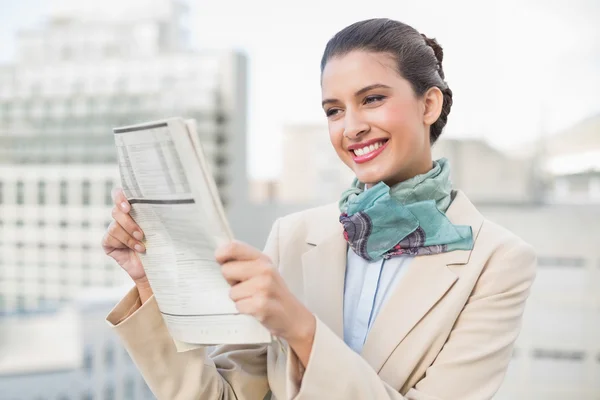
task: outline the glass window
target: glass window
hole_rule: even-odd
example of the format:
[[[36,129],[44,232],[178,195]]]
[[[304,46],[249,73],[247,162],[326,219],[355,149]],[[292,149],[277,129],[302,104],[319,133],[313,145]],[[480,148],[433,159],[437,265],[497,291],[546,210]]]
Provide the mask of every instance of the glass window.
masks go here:
[[[125,382],[124,395],[124,399],[127,400],[134,400],[135,398],[135,382],[132,377],[128,377]]]
[[[105,349],[104,357],[104,361],[107,367],[113,366],[114,362],[114,349],[111,343],[110,342],[106,344]]]
[[[38,204],[42,205],[46,204],[46,183],[43,181],[39,181],[38,184]]]
[[[16,185],[16,200],[17,204],[24,204],[24,182],[20,181],[18,181]]]
[[[83,181],[82,186],[82,204],[85,205],[89,205],[91,196],[90,192],[91,190],[91,186],[90,181],[85,180],[87,181]]]
[[[108,179],[105,183],[105,203],[108,207],[109,206],[113,204],[112,197],[113,181]]]
[[[113,387],[114,386],[109,385],[105,387],[104,392],[104,400],[114,400],[115,398],[115,391]]]
[[[90,225],[90,221],[89,220],[85,220],[81,222],[81,227],[85,229],[89,229]]]
[[[91,374],[93,367],[93,353],[91,348],[87,346],[84,352],[84,369],[86,373]]]
[[[63,205],[67,205],[68,201],[68,182],[64,180],[60,182],[60,204]]]

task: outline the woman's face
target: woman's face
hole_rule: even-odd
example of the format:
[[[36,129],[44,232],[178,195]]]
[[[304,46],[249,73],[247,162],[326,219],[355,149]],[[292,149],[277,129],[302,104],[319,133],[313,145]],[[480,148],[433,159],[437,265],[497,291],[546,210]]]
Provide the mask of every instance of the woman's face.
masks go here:
[[[432,88],[421,98],[417,97],[409,82],[397,72],[395,60],[388,54],[359,51],[354,51],[342,56],[333,58],[328,61],[322,73],[322,91],[323,107],[328,119],[330,139],[340,159],[353,170],[359,181],[368,184],[374,184],[383,181],[390,186],[419,174],[427,173],[432,167],[429,133],[429,126],[439,117],[439,110],[433,122],[431,112],[435,113],[436,102],[441,99],[441,92],[432,94]]]

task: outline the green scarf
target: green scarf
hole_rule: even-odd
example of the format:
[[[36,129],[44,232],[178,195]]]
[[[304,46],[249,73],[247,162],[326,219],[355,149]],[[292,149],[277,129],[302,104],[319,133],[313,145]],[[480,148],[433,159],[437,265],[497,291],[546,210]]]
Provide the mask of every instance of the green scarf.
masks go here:
[[[364,185],[355,179],[351,187],[343,193],[339,205],[341,213],[340,220],[344,227],[344,236],[355,253],[367,261],[372,261],[406,254],[415,256],[441,253],[456,250],[470,250],[473,246],[472,227],[452,224],[445,214],[451,202],[452,184],[450,180],[450,167],[447,159],[443,158],[433,163],[433,168],[427,173],[419,175],[390,187],[382,181],[365,191]]]

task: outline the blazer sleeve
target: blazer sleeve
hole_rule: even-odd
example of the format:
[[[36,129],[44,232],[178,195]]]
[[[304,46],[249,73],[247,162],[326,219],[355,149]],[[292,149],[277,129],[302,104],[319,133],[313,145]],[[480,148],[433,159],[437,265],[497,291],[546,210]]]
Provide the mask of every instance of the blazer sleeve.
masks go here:
[[[267,345],[227,345],[217,346],[213,352],[208,355],[208,347],[184,352],[178,352],[161,316],[154,295],[140,307],[139,296],[135,287],[113,310],[106,319],[117,333],[150,388],[158,400],[220,399],[227,400],[262,400],[269,391],[267,376]],[[278,265],[278,221],[276,221],[270,234],[264,251]]]
[[[536,257],[532,247],[520,241],[508,249],[499,251],[490,257],[469,299],[461,312],[444,346],[434,362],[427,370],[425,376],[403,396],[396,390],[381,380],[368,363],[353,351],[322,322],[318,320],[314,341],[308,364],[301,379],[292,390],[294,400],[320,399],[325,392],[328,399],[352,400],[367,399],[444,400],[476,400],[491,399],[500,386],[511,358],[513,346],[519,332],[526,299],[535,276]]]

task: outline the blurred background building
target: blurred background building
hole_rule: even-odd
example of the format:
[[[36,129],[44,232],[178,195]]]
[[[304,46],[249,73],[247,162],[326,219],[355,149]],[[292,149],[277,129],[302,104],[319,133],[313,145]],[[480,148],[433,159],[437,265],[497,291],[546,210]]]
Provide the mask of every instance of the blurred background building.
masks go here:
[[[95,399],[114,400],[119,399],[136,400],[153,399],[152,395],[131,359],[115,335],[111,334],[104,318],[122,295],[121,291],[113,289],[95,288],[76,298],[75,302],[59,310],[30,311],[0,319],[1,346],[2,356],[0,360],[0,399],[7,400],[91,400]]]
[[[105,20],[94,15],[96,4],[56,11],[42,28],[19,32],[16,63],[0,68],[0,314],[50,307],[61,301],[68,301],[80,291],[92,286],[113,286],[126,284],[125,274],[99,250],[99,239],[110,220],[111,190],[119,184],[112,128],[172,116],[183,116],[197,119],[200,136],[224,204],[234,207],[238,195],[233,191],[245,189],[245,174],[239,172],[245,165],[245,118],[246,62],[243,54],[233,51],[196,52],[185,49],[185,31],[180,22],[186,10],[184,3],[164,0],[147,4],[139,1],[135,12],[125,20]]]
[[[263,133],[271,142],[252,143],[248,138],[249,88],[268,97],[270,113],[274,102],[294,104],[280,88],[255,84],[249,73],[250,59],[233,47],[217,50],[190,50],[190,9],[196,3],[179,0],[117,0],[110,2],[53,1],[43,25],[18,32],[14,59],[0,66],[0,400],[153,399],[116,337],[110,333],[102,319],[130,283],[117,266],[102,254],[99,243],[110,218],[112,188],[120,184],[111,128],[173,116],[196,118],[201,138],[236,237],[261,248],[274,220],[282,215],[336,200],[354,177],[330,147],[326,124],[308,120],[285,120],[278,131]],[[506,380],[496,399],[600,399],[600,249],[600,116],[597,110],[577,123],[557,130],[550,121],[531,135],[531,141],[500,149],[483,133],[462,138],[445,133],[434,148],[434,157],[446,157],[451,161],[454,186],[464,191],[486,217],[508,228],[536,247],[539,259],[538,274],[525,315],[523,328]],[[276,150],[268,158],[282,160],[279,172],[249,179],[247,150],[260,147]],[[241,4],[232,7],[217,36],[246,34],[230,21]],[[471,64],[459,62],[460,69],[449,64],[447,76],[457,76]],[[294,67],[282,56],[278,60],[291,75]],[[463,85],[463,97],[457,108],[472,96]],[[504,58],[520,56],[501,49]],[[274,71],[252,70],[254,76]],[[469,128],[463,121],[453,131]],[[453,111],[450,124],[460,116]],[[210,6],[198,11],[210,14]]]

